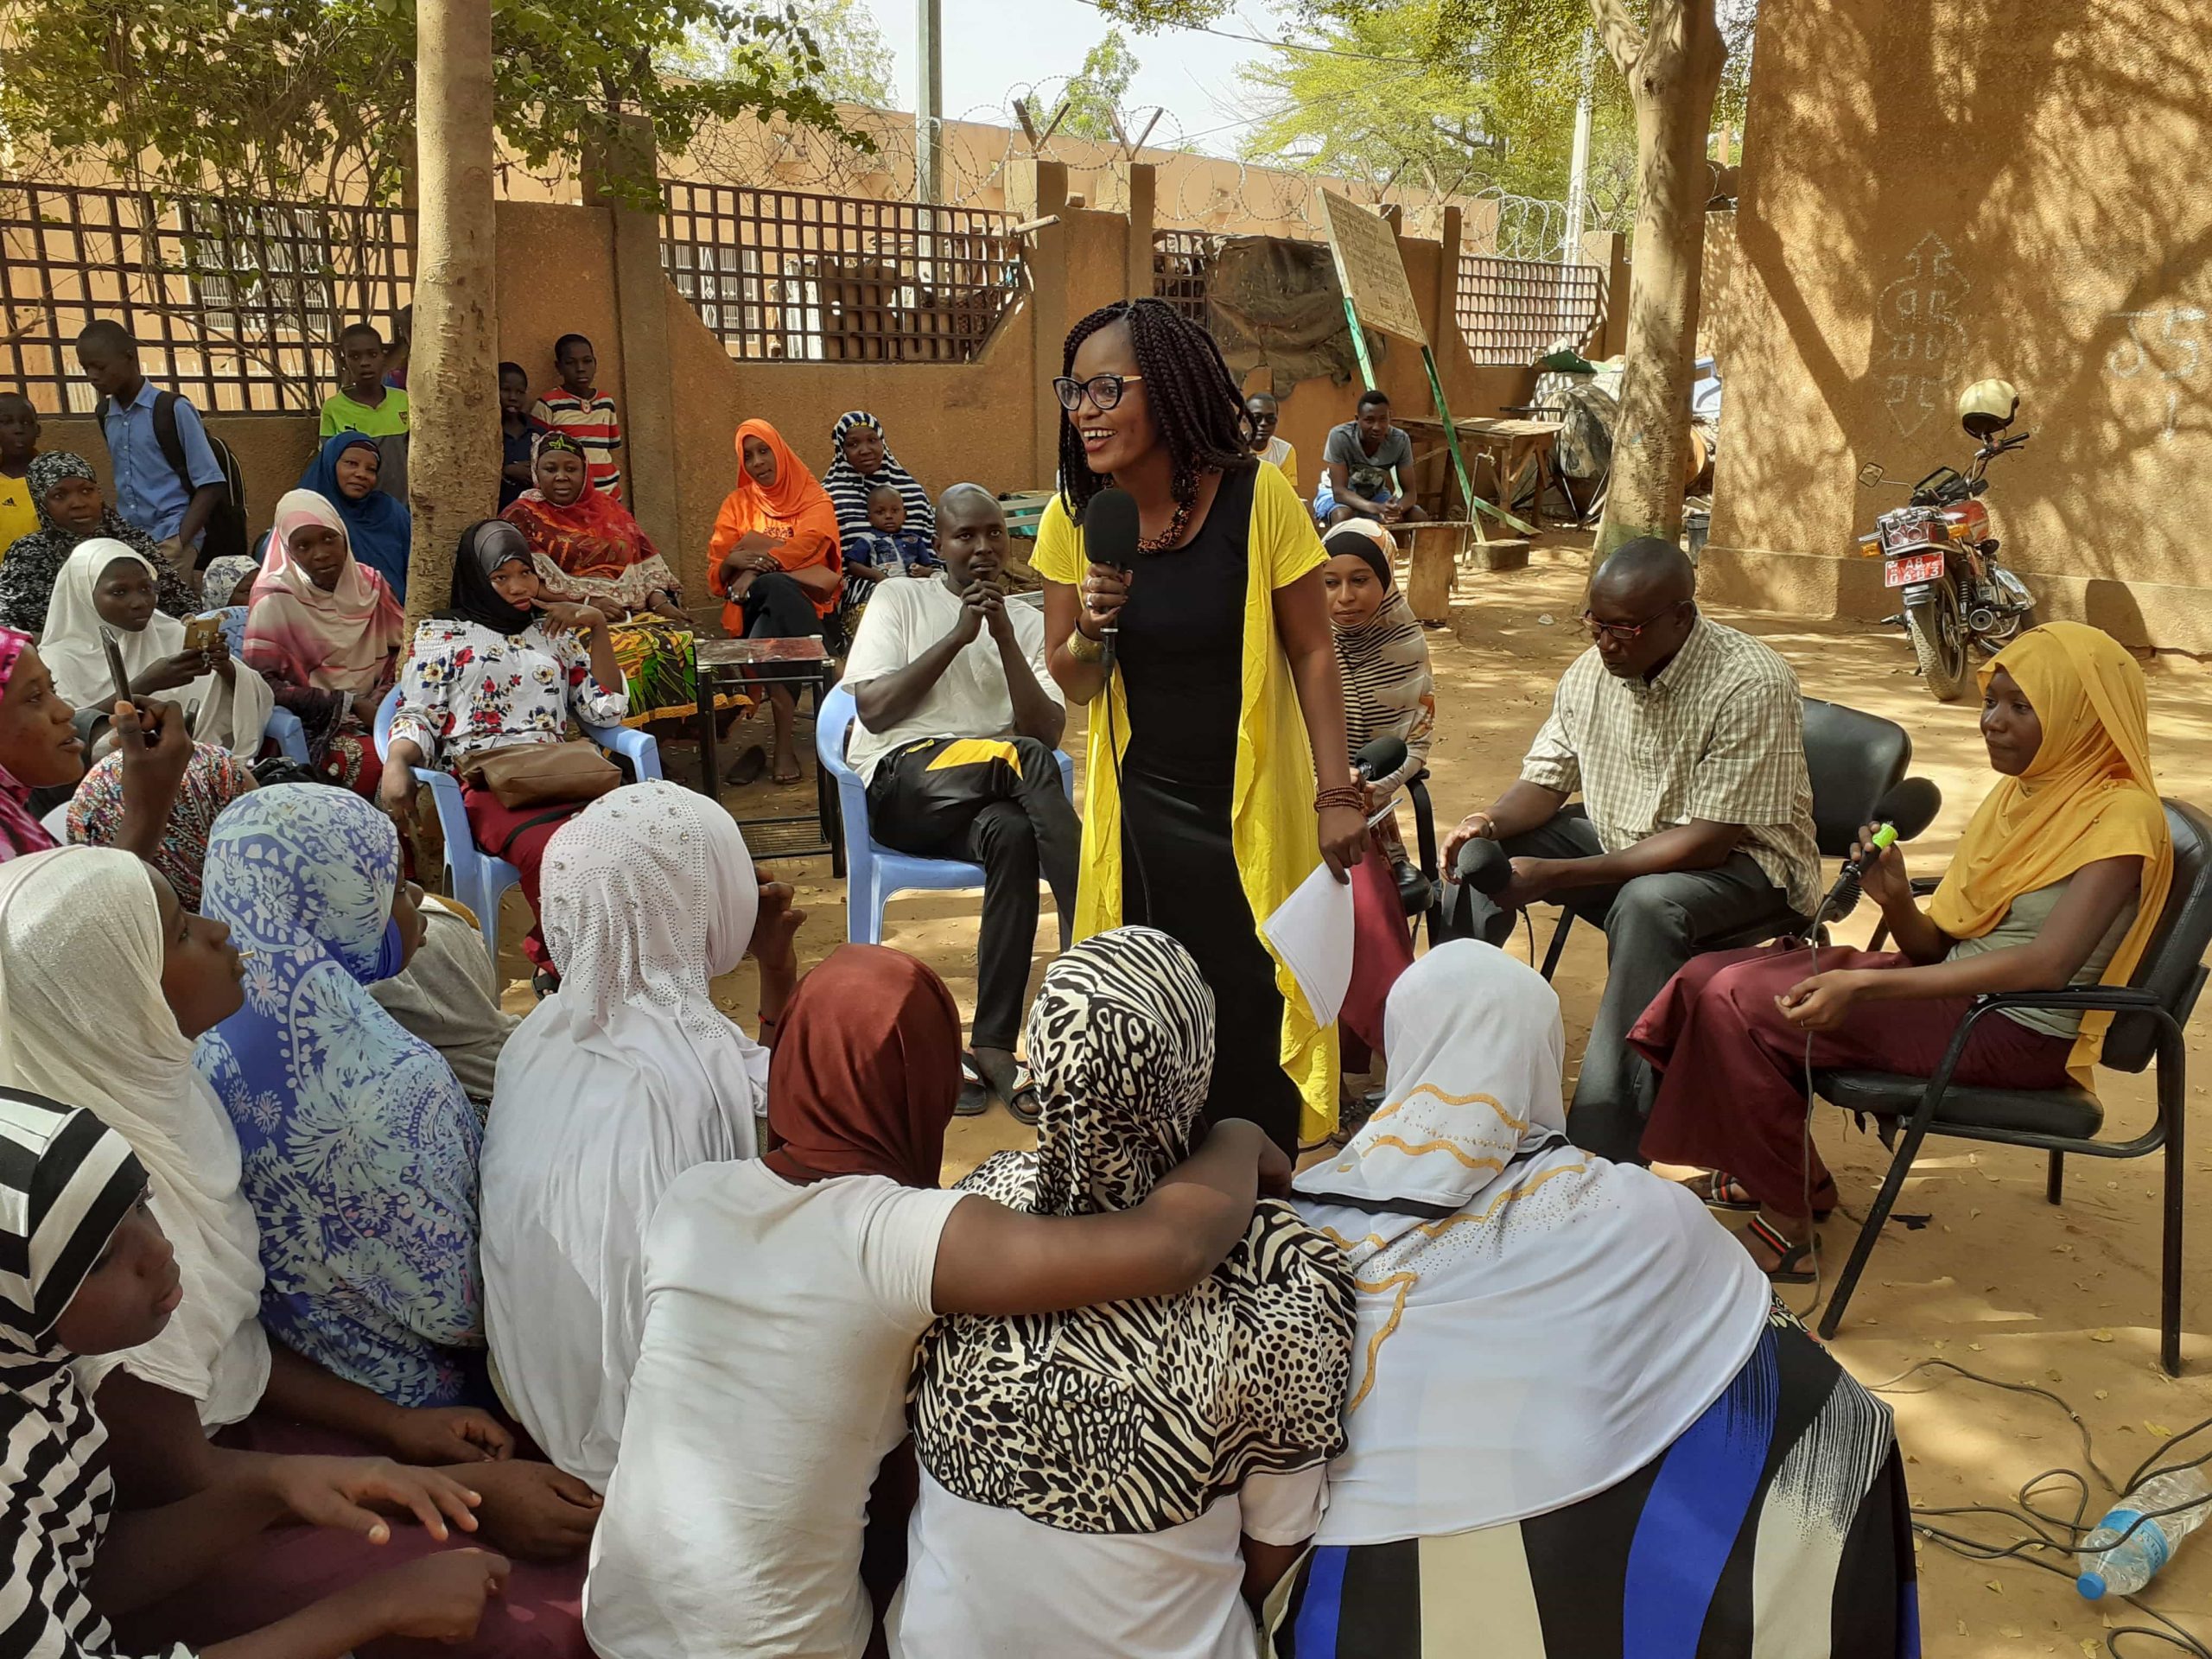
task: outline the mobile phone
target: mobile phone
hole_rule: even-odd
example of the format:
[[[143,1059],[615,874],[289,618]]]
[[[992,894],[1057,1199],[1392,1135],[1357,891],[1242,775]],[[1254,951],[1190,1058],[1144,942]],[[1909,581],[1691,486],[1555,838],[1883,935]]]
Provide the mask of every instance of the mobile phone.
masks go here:
[[[117,635],[104,626],[100,630],[103,649],[115,689],[115,696],[118,702],[130,698],[131,693]],[[156,739],[153,731],[144,731],[142,741],[148,748],[155,746]]]
[[[130,689],[118,638],[112,631],[104,626],[100,630],[103,649],[112,681],[115,697],[119,700],[130,698]]]
[[[222,617],[215,614],[203,614],[192,618],[186,625],[184,643],[185,650],[204,653],[213,651],[221,642],[223,637]]]

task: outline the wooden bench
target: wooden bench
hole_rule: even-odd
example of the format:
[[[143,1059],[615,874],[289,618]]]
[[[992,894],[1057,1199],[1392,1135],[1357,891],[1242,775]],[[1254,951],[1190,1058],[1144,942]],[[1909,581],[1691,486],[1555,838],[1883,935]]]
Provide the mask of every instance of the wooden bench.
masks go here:
[[[1056,492],[1046,491],[1001,493],[997,498],[1003,510],[1010,538],[1033,542],[1037,537],[1042,516]]]

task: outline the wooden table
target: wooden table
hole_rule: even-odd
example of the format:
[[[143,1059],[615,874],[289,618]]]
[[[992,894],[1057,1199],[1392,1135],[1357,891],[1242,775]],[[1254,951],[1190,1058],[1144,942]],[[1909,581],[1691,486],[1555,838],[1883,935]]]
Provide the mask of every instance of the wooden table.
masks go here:
[[[817,710],[828,690],[830,660],[819,637],[784,639],[700,639],[697,645],[698,702],[696,729],[701,752],[701,789],[710,798],[717,798],[720,774],[715,701],[718,691],[778,684],[788,686],[795,695],[808,685],[815,690]],[[753,861],[830,855],[836,880],[847,874],[834,781],[817,760],[814,766],[817,796],[815,813],[737,820]]]
[[[1541,525],[1541,507],[1546,486],[1556,481],[1554,454],[1563,423],[1556,421],[1490,417],[1459,417],[1453,422],[1462,448],[1483,452],[1492,458],[1500,499],[1496,505],[1510,512],[1510,502],[1504,499],[1524,466],[1533,460],[1536,467],[1536,512],[1531,514],[1532,522]],[[1434,442],[1436,448],[1416,457],[1416,464],[1433,454],[1445,453],[1443,422],[1426,417],[1395,418],[1397,425]],[[1447,474],[1444,491],[1448,500],[1451,482]]]

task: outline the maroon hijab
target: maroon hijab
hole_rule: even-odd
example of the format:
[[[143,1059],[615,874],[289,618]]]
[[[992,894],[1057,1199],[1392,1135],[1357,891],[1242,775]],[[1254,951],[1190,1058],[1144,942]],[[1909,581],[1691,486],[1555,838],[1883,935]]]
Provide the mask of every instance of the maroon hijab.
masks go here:
[[[773,1050],[767,1092],[769,1125],[780,1144],[763,1160],[779,1177],[800,1185],[837,1175],[881,1174],[916,1189],[938,1186],[944,1138],[961,1084],[959,1013],[947,988],[928,967],[900,952],[875,945],[845,944],[806,975],[785,1012]]]

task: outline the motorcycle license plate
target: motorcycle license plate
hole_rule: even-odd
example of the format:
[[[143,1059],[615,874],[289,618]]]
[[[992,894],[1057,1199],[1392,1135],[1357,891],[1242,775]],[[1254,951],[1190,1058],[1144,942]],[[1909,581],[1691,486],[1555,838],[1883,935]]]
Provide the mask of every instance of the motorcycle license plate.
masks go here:
[[[1945,557],[1940,550],[1892,557],[1886,562],[1884,578],[1885,587],[1895,588],[1942,578],[1945,569]]]

